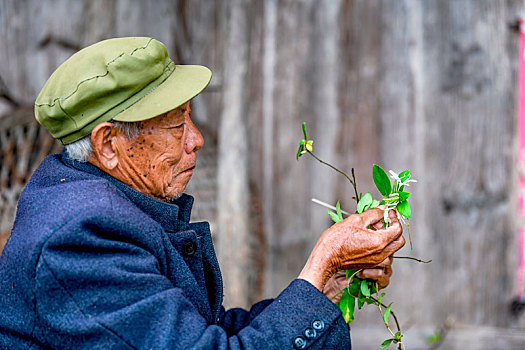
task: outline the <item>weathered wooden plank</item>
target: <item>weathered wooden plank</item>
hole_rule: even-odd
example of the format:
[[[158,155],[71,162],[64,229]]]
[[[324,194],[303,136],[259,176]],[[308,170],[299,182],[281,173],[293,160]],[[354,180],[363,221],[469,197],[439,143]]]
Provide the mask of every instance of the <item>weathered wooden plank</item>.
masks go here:
[[[246,116],[247,108],[246,101],[248,92],[247,85],[249,63],[248,59],[249,51],[248,10],[249,3],[242,1],[233,1],[226,4],[226,29],[224,76],[224,83],[228,88],[223,95],[223,108],[221,113],[220,134],[218,149],[220,161],[218,165],[218,229],[219,233],[217,248],[219,261],[226,267],[227,273],[223,276],[227,292],[225,295],[226,303],[247,306],[247,299],[250,293],[249,286],[246,282],[250,267],[249,263],[250,249],[250,218],[249,214],[250,198],[250,192],[248,178],[248,152]]]
[[[508,156],[513,144],[515,115],[508,105],[508,96],[515,94],[516,79],[509,74],[518,50],[507,51],[506,36],[513,35],[509,30],[505,2],[448,2],[425,3],[424,13],[440,13],[436,18],[429,18],[425,23],[425,41],[433,45],[426,47],[426,80],[435,83],[426,85],[427,99],[425,106],[427,135],[426,148],[428,184],[427,200],[434,204],[427,217],[429,236],[434,243],[433,256],[441,263],[431,266],[431,288],[439,292],[434,297],[436,304],[434,310],[436,319],[441,320],[452,314],[466,323],[475,324],[506,325],[508,300],[513,289],[512,280],[506,276],[515,269],[505,261],[508,254],[516,254],[512,240],[515,234],[509,222],[512,159]],[[443,286],[443,280],[449,281]]]
[[[425,156],[427,125],[425,121],[426,72],[424,30],[423,21],[425,15],[431,15],[422,10],[422,2],[412,1],[401,1],[397,2],[383,2],[381,21],[383,31],[381,43],[381,75],[380,100],[381,118],[379,139],[381,139],[381,161],[385,168],[399,172],[409,168],[418,182],[410,188],[414,193],[410,200],[413,211],[411,226],[414,250],[410,251],[409,243],[397,254],[403,256],[415,256],[424,259],[434,259],[433,264],[441,265],[434,257],[432,241],[428,238],[427,215],[432,215],[428,208],[433,203],[428,201],[427,190],[431,185],[427,176],[427,157]],[[404,329],[416,324],[420,326],[428,322],[434,322],[425,300],[439,293],[429,289],[427,280],[431,274],[430,265],[420,264],[406,260],[396,260],[394,264],[394,275],[391,286],[387,290],[388,302],[394,302],[393,309],[397,315]],[[373,315],[369,322],[378,322],[377,315]],[[404,235],[408,242],[408,231]]]

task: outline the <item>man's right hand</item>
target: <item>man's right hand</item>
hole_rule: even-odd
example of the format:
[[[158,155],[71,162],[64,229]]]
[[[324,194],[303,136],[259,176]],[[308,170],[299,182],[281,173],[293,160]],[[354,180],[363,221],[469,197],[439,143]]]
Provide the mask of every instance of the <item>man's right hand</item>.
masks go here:
[[[337,271],[345,269],[357,269],[374,267],[401,248],[405,243],[402,233],[402,227],[397,218],[396,213],[392,210],[388,213],[392,223],[386,228],[376,229],[384,215],[384,211],[376,207],[361,214],[354,214],[342,221],[332,226],[323,233],[317,242],[310,256],[298,278],[306,280],[322,291],[329,278]],[[374,229],[366,229],[370,224]]]

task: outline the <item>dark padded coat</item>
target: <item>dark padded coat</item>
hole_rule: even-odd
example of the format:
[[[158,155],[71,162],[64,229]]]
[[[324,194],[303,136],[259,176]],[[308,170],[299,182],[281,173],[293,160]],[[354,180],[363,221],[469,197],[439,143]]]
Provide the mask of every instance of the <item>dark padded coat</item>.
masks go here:
[[[37,170],[20,197],[14,229],[0,259],[0,349],[13,349],[286,349],[300,348],[323,349],[347,349],[351,347],[348,329],[337,306],[305,280],[294,280],[276,299],[263,301],[253,306],[250,311],[236,309],[225,311],[222,305],[222,281],[207,222],[189,223],[193,197],[185,195],[172,203],[161,202],[134,190],[89,164],[73,161],[64,154],[48,156]]]

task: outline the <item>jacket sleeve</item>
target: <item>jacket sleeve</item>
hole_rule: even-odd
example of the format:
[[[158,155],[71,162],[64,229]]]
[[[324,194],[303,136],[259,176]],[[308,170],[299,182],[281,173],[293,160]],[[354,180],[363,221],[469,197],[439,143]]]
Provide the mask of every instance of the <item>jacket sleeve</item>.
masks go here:
[[[253,305],[249,311],[245,310],[241,308],[236,308],[230,309],[226,311],[223,306],[221,309],[218,325],[225,329],[228,335],[233,335],[237,333],[246,326],[270,304],[273,302],[273,299],[268,299],[259,302]]]
[[[42,246],[35,273],[34,307],[41,324],[34,332],[40,342],[52,348],[90,349],[236,349],[351,348],[348,329],[338,308],[312,285],[303,280],[294,280],[275,300],[255,305],[251,314],[245,311],[238,315],[224,313],[224,320],[243,320],[242,327],[224,327],[208,323],[186,297],[163,273],[163,267],[158,256],[162,254],[162,244],[153,247],[136,238],[123,233],[141,229],[154,238],[159,232],[147,232],[148,227],[134,227],[119,213],[105,213],[104,217],[74,219],[69,221],[52,235]]]

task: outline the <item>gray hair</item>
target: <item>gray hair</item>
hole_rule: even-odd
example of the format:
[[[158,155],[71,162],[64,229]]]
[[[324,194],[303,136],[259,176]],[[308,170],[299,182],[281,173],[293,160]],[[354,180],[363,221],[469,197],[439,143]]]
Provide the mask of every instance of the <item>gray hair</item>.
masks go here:
[[[65,146],[65,149],[69,157],[74,160],[81,162],[86,162],[91,155],[93,151],[91,140],[91,134],[81,139]],[[111,121],[114,127],[118,129],[122,133],[130,140],[136,139],[140,134],[139,122],[127,122]]]

